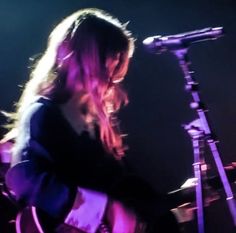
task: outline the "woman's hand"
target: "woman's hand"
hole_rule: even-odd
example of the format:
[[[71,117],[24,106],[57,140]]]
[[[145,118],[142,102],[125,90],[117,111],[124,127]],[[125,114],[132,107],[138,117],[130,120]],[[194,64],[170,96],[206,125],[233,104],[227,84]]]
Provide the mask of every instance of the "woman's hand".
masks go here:
[[[137,222],[136,216],[132,211],[128,209],[122,204],[118,201],[114,201],[114,200],[108,203],[106,215],[106,220],[107,220],[110,227],[112,233],[135,233],[136,226]]]

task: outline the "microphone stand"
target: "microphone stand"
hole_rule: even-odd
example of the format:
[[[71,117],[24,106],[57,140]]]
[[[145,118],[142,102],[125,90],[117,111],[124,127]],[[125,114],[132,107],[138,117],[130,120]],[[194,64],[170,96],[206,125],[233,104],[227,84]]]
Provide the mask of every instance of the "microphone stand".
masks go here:
[[[192,76],[193,72],[190,68],[190,62],[188,58],[187,51],[188,53],[188,48],[181,48],[176,50],[172,50],[179,62],[179,64],[183,72],[186,83],[185,90],[191,93],[193,101],[190,105],[191,108],[196,110],[198,115],[200,124],[205,136],[204,138],[210,149],[216,165],[226,196],[227,205],[232,216],[233,222],[236,228],[236,204],[234,196],[230,185],[223,166],[218,149],[216,145],[217,141],[213,138],[212,134],[212,130],[210,128],[207,118],[206,114],[206,110],[202,101],[201,101],[198,89],[199,84],[196,82]],[[204,233],[203,222],[203,213],[198,212],[199,222],[199,233]],[[195,166],[196,170],[200,169],[198,162]],[[199,205],[202,204],[199,196]],[[199,187],[199,195],[202,193]],[[194,141],[194,150],[195,146],[196,141]],[[200,210],[201,206],[196,207]],[[199,177],[199,173],[197,173],[198,179]],[[199,179],[198,182],[202,182]],[[197,196],[198,198],[198,193]]]
[[[205,232],[204,225],[204,205],[203,186],[203,182],[205,177],[206,179],[206,171],[205,173],[203,167],[205,164],[206,166],[205,161],[203,154],[204,140],[205,135],[203,129],[201,129],[201,125],[199,119],[197,119],[184,127],[187,131],[191,137],[192,141],[194,156],[194,161],[193,165],[194,171],[194,175],[197,181],[196,188],[195,186],[196,196],[197,215],[198,231],[199,233],[203,233]],[[204,176],[202,180],[202,175],[204,175]]]

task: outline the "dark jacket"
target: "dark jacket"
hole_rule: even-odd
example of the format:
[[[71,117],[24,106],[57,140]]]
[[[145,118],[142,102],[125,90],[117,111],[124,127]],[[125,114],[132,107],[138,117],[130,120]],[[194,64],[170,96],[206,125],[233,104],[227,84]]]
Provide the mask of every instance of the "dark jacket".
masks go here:
[[[15,146],[17,159],[15,158],[17,162],[7,173],[6,180],[8,187],[15,193],[17,201],[23,205],[33,205],[46,212],[51,216],[59,219],[63,219],[69,211],[74,201],[76,192],[78,187],[83,187],[106,193],[109,197],[121,200],[125,204],[136,211],[140,217],[148,221],[150,215],[161,216],[168,210],[165,199],[157,194],[148,184],[137,177],[129,173],[122,162],[115,160],[112,155],[106,153],[99,138],[99,130],[97,126],[96,131],[96,138],[92,139],[86,131],[79,136],[64,117],[58,105],[46,98],[40,98],[24,112],[20,126],[19,134]]]

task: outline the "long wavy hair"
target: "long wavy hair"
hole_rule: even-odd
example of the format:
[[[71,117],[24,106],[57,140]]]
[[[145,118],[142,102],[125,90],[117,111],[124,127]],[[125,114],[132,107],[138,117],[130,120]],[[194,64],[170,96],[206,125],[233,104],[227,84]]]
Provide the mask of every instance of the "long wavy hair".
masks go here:
[[[122,104],[128,101],[126,93],[121,87],[119,81],[123,79],[127,72],[129,60],[133,53],[134,47],[134,39],[131,34],[126,28],[127,24],[121,24],[118,20],[102,10],[90,8],[77,11],[62,21],[52,32],[49,37],[47,49],[35,65],[31,72],[30,79],[25,86],[22,94],[16,106],[16,110],[11,116],[13,123],[4,139],[17,137],[17,132],[24,110],[39,96],[43,96],[52,100],[59,104],[66,103],[77,93],[79,106],[84,109],[84,115],[89,114],[93,116],[100,128],[100,137],[105,149],[119,160],[124,154],[125,148],[115,115]],[[115,58],[119,53],[119,60],[110,78],[107,65],[107,58]]]

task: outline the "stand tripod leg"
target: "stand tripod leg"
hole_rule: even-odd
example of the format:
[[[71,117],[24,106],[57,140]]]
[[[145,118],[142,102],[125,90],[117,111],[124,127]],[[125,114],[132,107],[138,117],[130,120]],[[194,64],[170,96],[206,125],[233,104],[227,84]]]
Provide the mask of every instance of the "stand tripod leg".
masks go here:
[[[235,227],[236,225],[236,204],[234,196],[230,185],[228,181],[228,179],[226,175],[225,170],[224,168],[218,152],[216,145],[214,141],[208,140],[208,143],[213,155],[214,155],[213,157],[215,161],[215,163],[223,185],[225,193],[226,193],[226,198],[227,204],[232,216],[234,224]]]
[[[198,233],[203,233],[205,232],[204,223],[204,214],[203,193],[202,172],[202,164],[204,161],[203,154],[203,150],[202,150],[204,143],[203,145],[204,139],[204,131],[201,129],[200,124],[201,126],[199,119],[198,119],[185,126],[185,128],[188,132],[191,137],[192,141],[194,157],[193,170],[194,168],[194,175],[197,181],[197,184],[195,188],[196,192],[196,199],[197,215],[198,229]]]
[[[204,227],[204,213],[203,194],[202,176],[201,173],[201,163],[200,152],[199,139],[193,139],[194,157],[194,162],[193,166],[194,170],[194,175],[196,179],[197,177],[196,193],[196,197],[197,215],[198,229],[198,233],[203,233],[205,232]]]

